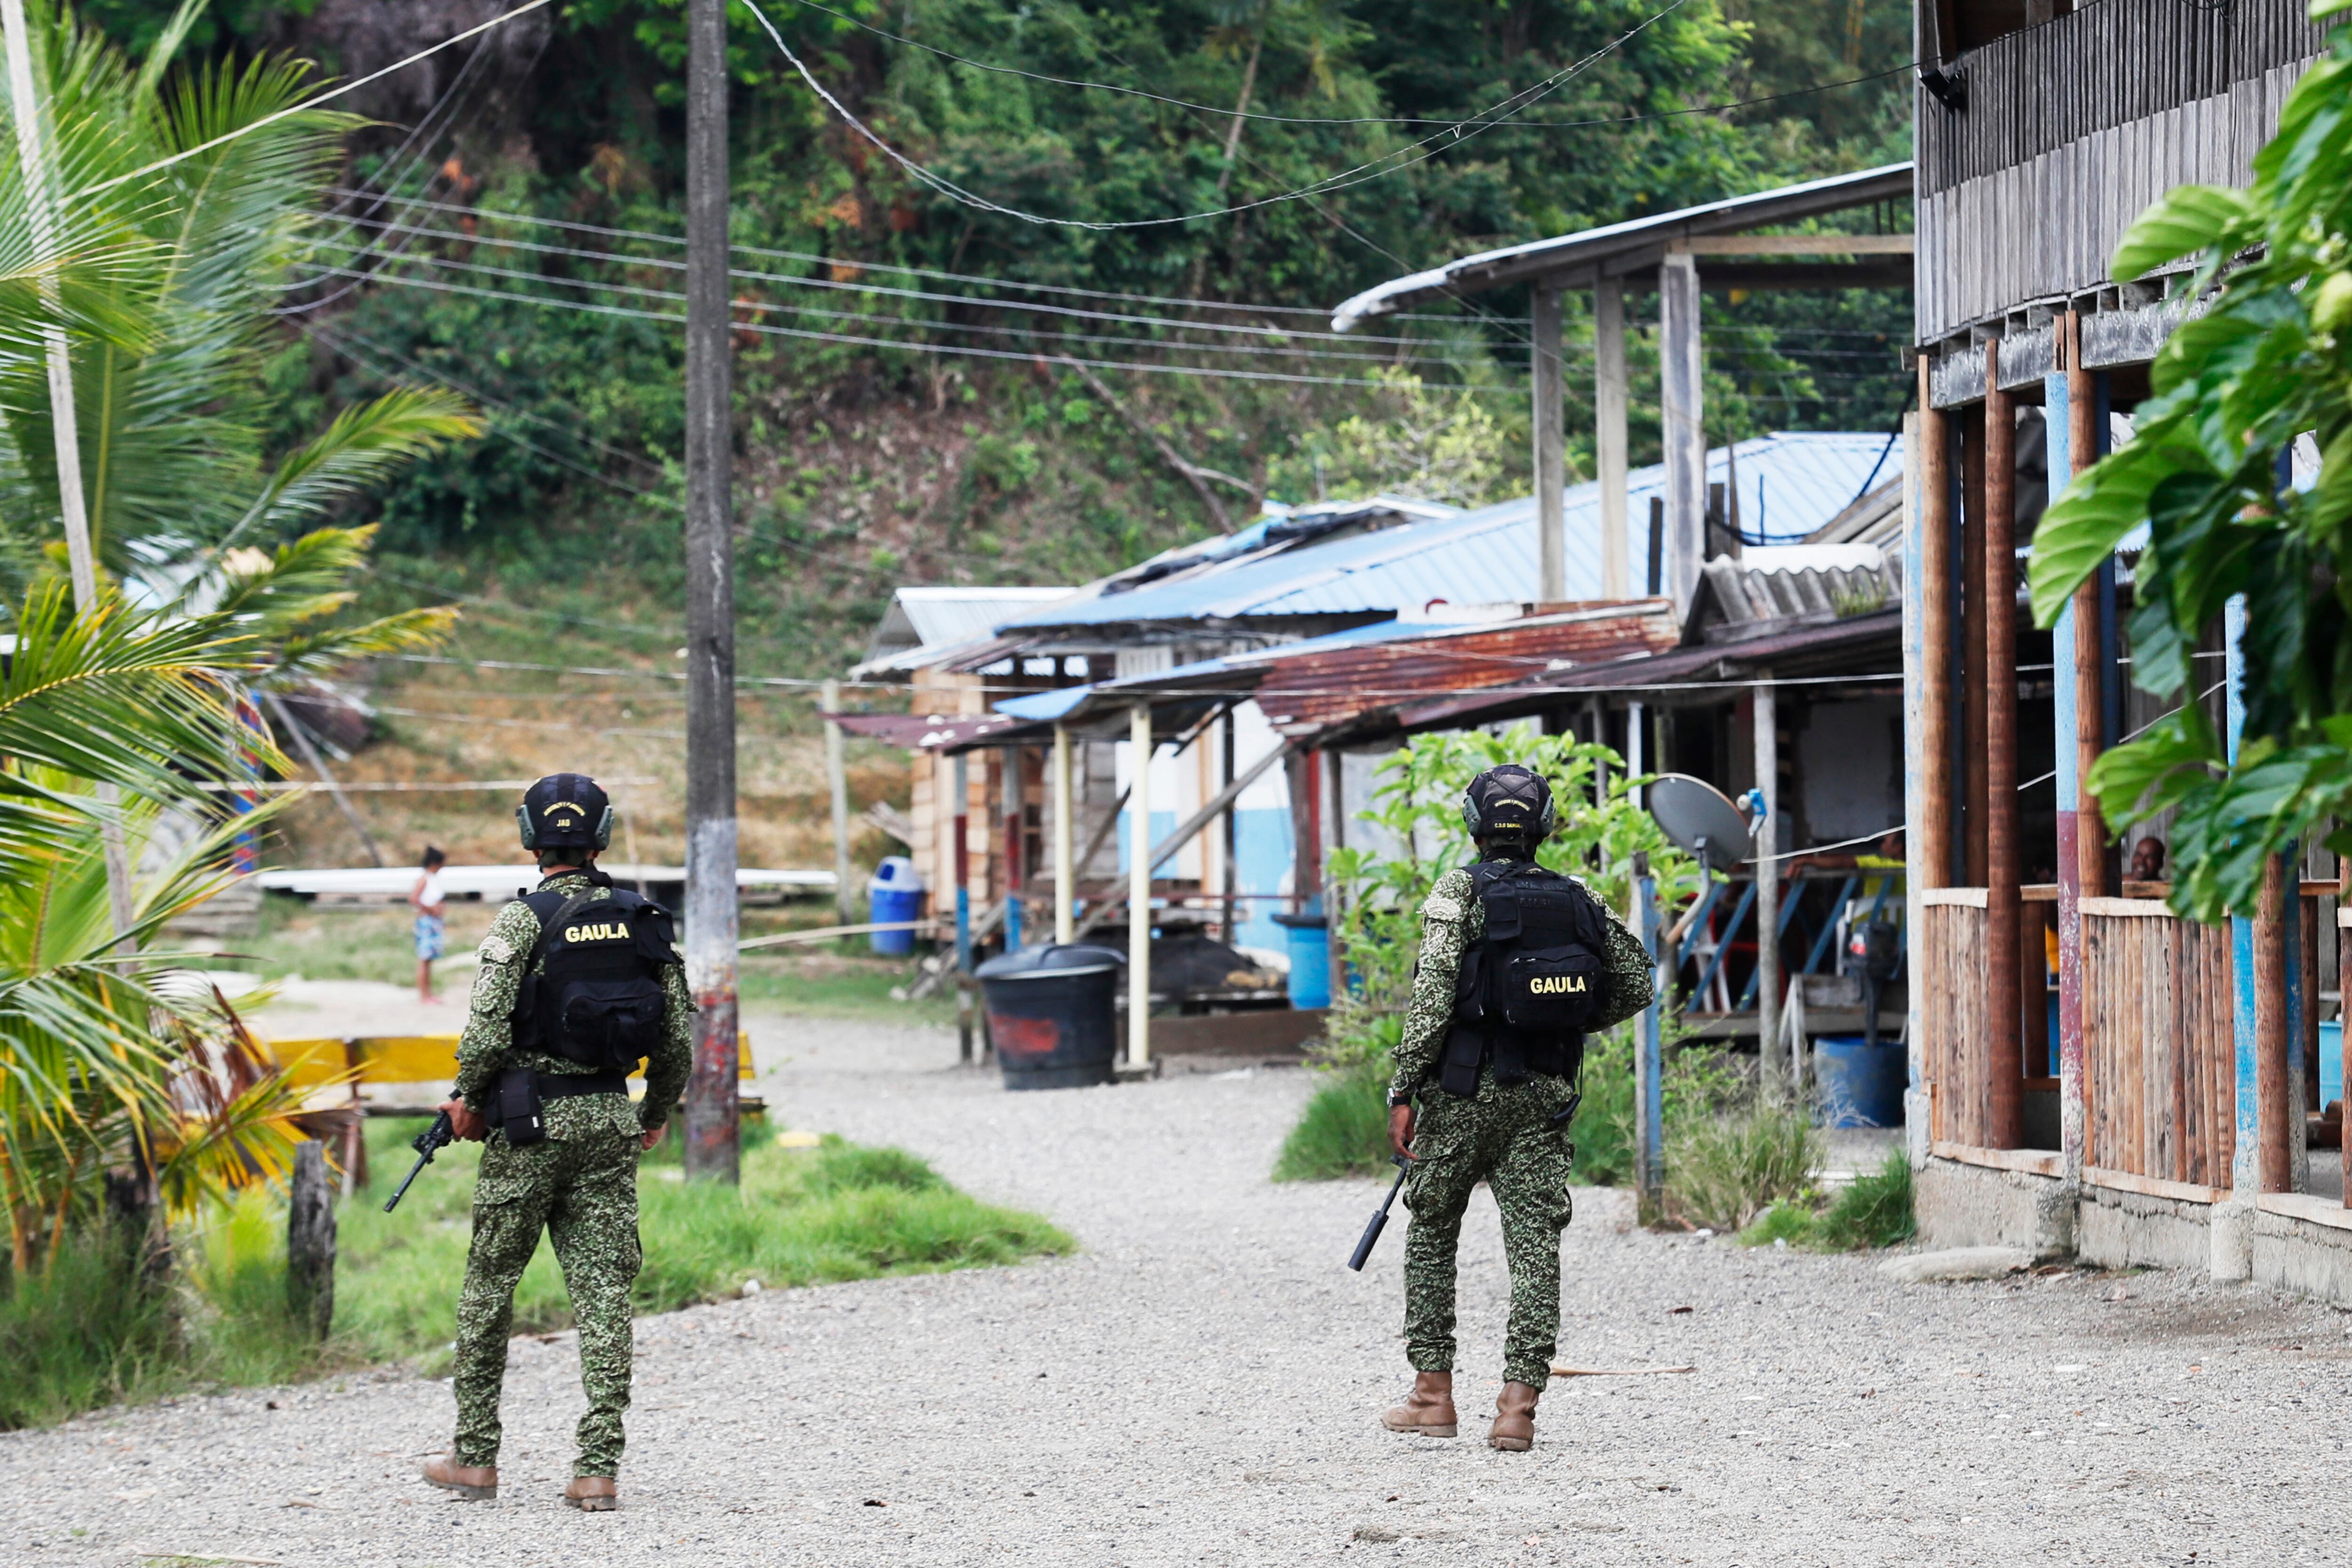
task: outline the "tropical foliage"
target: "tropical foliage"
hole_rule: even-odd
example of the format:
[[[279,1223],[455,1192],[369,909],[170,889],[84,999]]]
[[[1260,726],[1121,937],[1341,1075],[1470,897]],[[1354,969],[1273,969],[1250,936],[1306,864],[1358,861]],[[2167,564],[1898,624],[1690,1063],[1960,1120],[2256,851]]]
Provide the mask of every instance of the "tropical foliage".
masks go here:
[[[2142,736],[2105,754],[2087,780],[2110,822],[2122,826],[2175,809],[2173,905],[2181,913],[2208,921],[2254,908],[2266,861],[2311,835],[2352,854],[2352,29],[2338,27],[2283,107],[2277,136],[2256,156],[2252,188],[2180,187],[2152,206],[2127,232],[2113,262],[2116,279],[2134,279],[2187,257],[2195,270],[2170,274],[2172,291],[2208,302],[2168,341],[2151,368],[2152,396],[2137,407],[2131,442],[2081,475],[2042,521],[2034,543],[2030,583],[2036,619],[2052,625],[2076,586],[2144,523],[2149,531],[2133,570],[2132,679],[2177,708]],[[2242,731],[2232,743],[2208,719],[2194,657],[2200,637],[2228,614],[2243,649]],[[2322,465],[2307,489],[2289,483],[2288,453],[2301,434],[2315,433]],[[2315,19],[2352,11],[2352,0],[2317,0]]]
[[[237,812],[231,787],[285,766],[246,697],[314,679],[371,654],[431,646],[447,631],[451,611],[424,608],[351,625],[343,616],[373,530],[309,526],[411,457],[478,428],[462,401],[445,392],[401,392],[345,410],[317,437],[268,460],[265,359],[274,282],[348,122],[307,112],[268,121],[301,96],[308,68],[278,59],[171,70],[171,55],[199,11],[188,5],[138,66],[67,16],[35,7],[34,42],[62,201],[42,203],[14,158],[0,159],[0,566],[6,641],[0,644],[0,1205],[7,1213],[11,1272],[56,1258],[72,1228],[98,1214],[107,1184],[134,1211],[159,1198],[174,1212],[282,1171],[294,1138],[320,1126],[256,1050],[232,1006],[156,941],[169,921],[221,890],[231,840],[259,826],[268,811]],[[84,488],[103,573],[96,601],[76,608],[66,586],[45,342],[59,327],[71,345]],[[169,824],[178,850],[155,846],[121,922],[110,889],[109,838],[134,862]]]

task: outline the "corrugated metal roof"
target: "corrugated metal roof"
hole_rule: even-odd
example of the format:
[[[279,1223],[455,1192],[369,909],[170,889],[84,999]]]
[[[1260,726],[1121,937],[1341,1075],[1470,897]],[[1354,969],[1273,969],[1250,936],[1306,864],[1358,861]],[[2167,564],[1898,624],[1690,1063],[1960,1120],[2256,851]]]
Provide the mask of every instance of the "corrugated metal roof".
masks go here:
[[[1203,569],[1115,595],[1069,599],[1004,623],[1005,631],[1145,624],[1176,626],[1260,616],[1286,617],[1360,615],[1419,616],[1439,603],[1453,606],[1526,601],[1538,577],[1536,503],[1532,495],[1446,520],[1409,524]],[[1737,444],[1740,524],[1747,532],[1795,542],[1824,524],[1853,502],[1875,467],[1878,484],[1899,475],[1903,450],[1883,434],[1783,432]],[[1570,601],[1601,599],[1598,483],[1590,481],[1566,489],[1567,594]],[[1649,498],[1664,493],[1664,468],[1654,464],[1628,475],[1628,557],[1637,594],[1645,587]],[[1726,482],[1734,465],[1728,448],[1708,453],[1708,482]]]
[[[1005,617],[1070,595],[1077,590],[1066,586],[941,585],[898,587],[876,630],[866,660],[878,667],[917,648],[943,648],[988,637]]]
[[[1733,232],[1787,222],[1912,195],[1912,163],[1906,162],[1753,194],[1465,257],[1438,268],[1391,280],[1345,301],[1333,312],[1333,330],[1345,332],[1359,321],[1421,302],[1521,281],[1528,278],[1580,267],[1609,271],[1651,256],[1670,240]]]

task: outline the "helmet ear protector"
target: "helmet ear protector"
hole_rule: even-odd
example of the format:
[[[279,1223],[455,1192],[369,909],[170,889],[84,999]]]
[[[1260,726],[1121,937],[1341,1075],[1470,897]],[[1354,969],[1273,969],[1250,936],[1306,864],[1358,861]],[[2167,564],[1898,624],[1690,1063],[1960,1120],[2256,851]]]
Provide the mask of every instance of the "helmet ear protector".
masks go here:
[[[1460,804],[1464,827],[1473,837],[1525,837],[1531,845],[1549,836],[1557,823],[1556,805],[1549,783],[1538,773],[1518,764],[1503,764],[1478,775],[1465,790]]]
[[[515,812],[520,844],[528,851],[570,847],[604,849],[610,842],[614,813],[603,789],[584,775],[565,773],[546,776],[533,784]]]

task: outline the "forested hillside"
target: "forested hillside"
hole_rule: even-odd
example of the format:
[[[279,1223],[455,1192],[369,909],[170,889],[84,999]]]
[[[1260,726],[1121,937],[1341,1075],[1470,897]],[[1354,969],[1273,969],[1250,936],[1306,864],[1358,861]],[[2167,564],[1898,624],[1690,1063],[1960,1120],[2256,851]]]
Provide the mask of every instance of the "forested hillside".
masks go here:
[[[1280,500],[1392,485],[1472,501],[1524,489],[1525,298],[1507,294],[1333,338],[1328,308],[1363,287],[1460,253],[1907,156],[1909,14],[1891,0],[1178,0],[1159,4],[986,0],[759,0],[783,48],[740,0],[732,17],[741,667],[790,675],[837,669],[900,581],[1076,581]],[[683,17],[665,0],[567,0],[444,52],[346,100],[364,115],[330,215],[288,258],[281,350],[269,374],[280,443],[301,439],[352,399],[402,382],[446,384],[477,400],[492,432],[415,464],[382,496],[383,551],[372,598],[460,601],[470,654],[567,651],[566,664],[662,660],[678,636]],[[1740,298],[1710,305],[1710,440],[1778,427],[1886,427],[1904,404],[1905,299],[1860,294]],[[360,76],[507,9],[504,0],[215,0],[190,37],[195,55],[294,50],[331,77]],[[96,0],[82,14],[138,51],[168,22],[170,0]],[[1635,461],[1653,445],[1646,343],[1635,342]],[[1586,457],[1572,407],[1570,462]]]

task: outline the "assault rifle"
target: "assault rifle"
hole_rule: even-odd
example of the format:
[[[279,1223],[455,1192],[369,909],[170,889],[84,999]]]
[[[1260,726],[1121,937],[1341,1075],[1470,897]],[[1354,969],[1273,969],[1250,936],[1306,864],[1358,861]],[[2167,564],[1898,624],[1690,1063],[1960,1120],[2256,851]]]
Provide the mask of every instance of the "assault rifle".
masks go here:
[[[1383,1202],[1369,1222],[1357,1245],[1348,1265],[1351,1270],[1361,1271],[1382,1232],[1388,1220],[1391,1209],[1409,1173],[1410,1159],[1402,1155],[1392,1155],[1392,1163],[1399,1167],[1399,1174]]]
[[[434,1159],[437,1152],[454,1141],[454,1128],[448,1111],[440,1111],[432,1125],[411,1141],[411,1147],[417,1152],[418,1159],[400,1185],[384,1205],[384,1212],[389,1213],[394,1209],[416,1178]]]

